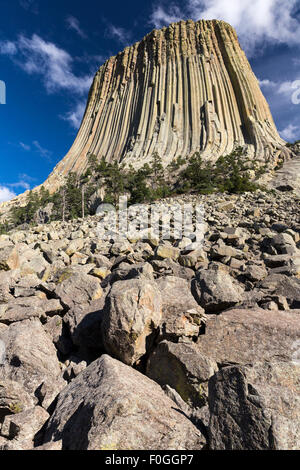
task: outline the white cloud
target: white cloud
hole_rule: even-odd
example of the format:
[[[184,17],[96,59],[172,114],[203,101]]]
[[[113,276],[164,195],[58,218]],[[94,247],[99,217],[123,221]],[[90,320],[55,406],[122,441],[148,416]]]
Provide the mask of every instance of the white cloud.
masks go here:
[[[296,67],[300,66],[300,59],[299,58],[295,58],[291,61],[293,61],[293,65]]]
[[[278,85],[275,82],[268,79],[266,79],[260,80],[259,78],[259,83],[261,87],[262,88],[273,89]]]
[[[300,126],[297,126],[293,124],[289,124],[286,128],[279,132],[282,137],[286,140],[292,142],[299,138],[300,132]]]
[[[14,42],[10,41],[0,41],[0,54],[11,55],[15,55],[17,52],[17,48]]]
[[[60,48],[53,43],[44,41],[39,35],[34,34],[31,39],[21,35],[14,44],[15,48],[15,52],[13,56],[14,61],[29,74],[34,74],[41,75],[45,86],[48,92],[51,93],[62,90],[68,90],[79,95],[85,93],[89,90],[92,80],[92,75],[79,77],[74,74],[72,70],[73,59],[68,52]],[[10,55],[12,55],[7,48],[2,52],[0,48],[0,53]]]
[[[12,199],[17,196],[16,195],[16,194],[7,187],[3,186],[0,185],[0,203],[11,200]]]
[[[268,79],[263,79],[265,80],[259,80],[259,81],[261,88],[278,95],[282,95],[289,99],[289,101],[292,101],[293,94],[296,92],[300,85],[300,81],[297,80],[291,81],[276,82]]]
[[[107,36],[115,39],[124,45],[126,45],[130,42],[131,36],[130,32],[127,31],[123,28],[116,26],[112,24],[109,24],[107,28],[106,33]]]
[[[167,25],[171,23],[179,21],[183,17],[183,13],[178,6],[174,5],[175,4],[170,4],[168,11],[164,11],[166,10],[160,5],[157,6],[152,13],[151,18],[151,23],[157,28],[159,28],[165,25]]]
[[[30,151],[31,148],[30,145],[25,144],[22,142],[19,143],[19,144],[22,149],[26,151]]]
[[[204,19],[220,19],[228,22],[237,29],[242,44],[248,54],[253,53],[256,47],[264,42],[277,43],[285,43],[291,45],[300,45],[300,22],[293,16],[293,12],[300,6],[299,0],[261,0],[230,0],[230,6],[228,0],[184,0],[179,8],[176,3],[165,6],[161,4],[156,6],[151,16],[151,23],[158,27],[166,25],[171,21],[177,21],[184,18],[191,18],[195,20]]]
[[[78,102],[74,109],[68,112],[64,115],[60,116],[62,119],[69,122],[73,128],[77,130],[80,126],[85,109],[86,105],[86,101],[82,102]]]
[[[74,30],[81,38],[86,39],[87,37],[85,33],[80,26],[80,23],[78,19],[71,15],[66,18],[66,22],[68,26],[68,29]]]
[[[23,189],[28,190],[30,189],[30,185],[27,181],[21,180],[15,183],[12,183],[8,185],[9,187],[18,188],[18,187],[23,188]]]
[[[43,158],[50,160],[52,153],[52,152],[42,147],[38,141],[33,141],[33,145],[38,153]]]
[[[30,190],[31,186],[31,183],[35,181],[35,179],[24,173],[18,176],[19,180],[17,182],[8,184],[5,184],[5,186],[12,188],[22,188],[26,190]]]
[[[291,96],[295,90],[295,81],[286,81],[281,83],[278,89],[278,93],[287,95]]]

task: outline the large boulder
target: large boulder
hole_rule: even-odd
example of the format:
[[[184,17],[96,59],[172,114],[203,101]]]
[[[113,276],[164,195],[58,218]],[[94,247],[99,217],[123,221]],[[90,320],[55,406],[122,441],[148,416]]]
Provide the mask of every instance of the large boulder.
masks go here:
[[[103,340],[106,351],[127,364],[132,365],[138,361],[146,352],[146,347],[148,339],[158,328],[162,317],[161,298],[160,292],[154,282],[143,279],[132,279],[134,280],[119,281],[114,283],[107,298],[107,303],[102,325],[103,335]]]
[[[265,362],[258,363],[251,367],[244,367],[232,366],[223,368],[209,380],[209,404],[210,412],[209,435],[209,443],[210,449],[219,450],[265,450],[269,449],[286,450],[299,450],[300,444],[300,384],[299,375],[300,369],[299,364],[276,361],[271,363]]]
[[[104,355],[93,363],[84,371],[59,395],[56,408],[46,428],[44,443],[62,441],[62,450],[165,450],[169,449],[178,450],[201,450],[205,444],[205,439],[201,433],[182,412],[177,411],[173,401],[168,398],[157,384],[135,370],[108,356]]]
[[[198,339],[197,344],[197,348],[199,352],[214,359],[219,365],[223,366],[237,364],[243,365],[252,364],[261,360],[270,361],[279,357],[284,361],[291,361],[295,345],[299,339],[300,335],[300,312],[296,310],[290,311],[268,311],[261,309],[236,309],[224,312],[218,316],[214,315],[208,316],[205,335],[201,335]]]
[[[13,414],[18,410],[19,412],[24,411],[31,409],[34,405],[34,400],[21,384],[17,382],[2,378],[2,369],[0,364],[1,379],[0,380],[0,423],[2,422],[5,416]]]
[[[242,302],[244,298],[243,289],[226,271],[218,267],[213,267],[206,270],[199,270],[196,274],[196,278],[193,282],[193,293],[200,306],[204,308],[206,313],[211,314],[217,314]]]
[[[63,309],[58,299],[54,299],[48,300],[44,298],[40,298],[39,296],[32,296],[30,297],[22,297],[12,300],[8,304],[0,305],[0,322],[8,324],[36,317],[37,318],[45,318],[49,314],[60,313]]]
[[[34,444],[35,436],[49,418],[47,411],[37,405],[31,409],[5,417],[2,425],[0,435],[5,439],[0,445],[0,450],[32,450]]]
[[[162,386],[167,385],[174,389],[189,406],[200,407],[206,405],[207,391],[207,384],[209,379],[218,369],[217,364],[211,359],[203,355],[198,351],[193,343],[174,343],[163,340],[157,347],[150,357],[147,364],[147,375]]]
[[[205,321],[204,311],[196,302],[191,292],[190,282],[185,279],[173,276],[167,276],[157,280],[157,285],[161,293],[162,301],[162,317],[160,327],[160,336],[171,341],[178,341],[178,338],[185,337],[192,339],[198,337]]]
[[[66,325],[73,343],[78,347],[80,347],[82,352],[88,349],[100,349],[102,345],[101,336],[101,325],[103,320],[105,301],[106,297],[105,292],[100,299],[92,301],[87,304],[76,305],[64,316],[63,321],[64,325]]]
[[[80,271],[70,269],[65,271],[58,280],[58,284],[55,290],[55,296],[60,299],[63,305],[68,308],[71,309],[79,305],[79,306],[101,298],[103,294],[103,291],[101,287],[100,280],[95,277]]]
[[[196,347],[199,353],[207,356],[216,362],[221,369],[209,382],[209,401],[211,418],[210,425],[210,446],[214,449],[265,449],[269,448],[288,449],[299,448],[300,422],[300,364],[299,357],[300,311],[267,311],[260,309],[241,310],[237,309],[225,312],[218,316],[208,316],[206,334],[199,337]]]
[[[20,263],[19,254],[17,249],[14,245],[8,244],[9,245],[0,246],[0,270],[6,270],[4,271],[18,269],[20,265]]]
[[[30,395],[34,396],[37,401],[38,389],[43,385],[47,388],[47,392],[41,401],[45,407],[50,404],[61,389],[65,386],[65,382],[60,378],[61,374],[61,370],[56,351],[51,339],[44,330],[42,325],[38,319],[32,319],[14,323],[2,331],[0,329],[0,339],[5,344],[6,352],[6,360],[2,368],[2,377],[20,383]]]

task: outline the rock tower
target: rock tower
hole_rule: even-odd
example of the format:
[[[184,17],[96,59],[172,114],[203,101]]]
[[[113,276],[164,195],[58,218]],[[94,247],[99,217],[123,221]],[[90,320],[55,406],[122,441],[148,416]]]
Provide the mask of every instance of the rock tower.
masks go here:
[[[50,178],[51,183],[72,171],[80,173],[86,169],[88,155],[93,154],[108,161],[128,162],[137,168],[151,159],[156,151],[166,165],[179,156],[188,156],[199,150],[204,158],[214,162],[219,156],[229,154],[236,146],[245,146],[250,156],[263,161],[275,161],[284,150],[284,142],[279,136],[268,105],[260,89],[259,84],[239,43],[235,30],[228,24],[222,21],[195,21],[189,20],[173,24],[160,30],[154,30],[143,39],[107,61],[97,72],[91,87],[83,120],[75,141],[65,158],[58,164]]]

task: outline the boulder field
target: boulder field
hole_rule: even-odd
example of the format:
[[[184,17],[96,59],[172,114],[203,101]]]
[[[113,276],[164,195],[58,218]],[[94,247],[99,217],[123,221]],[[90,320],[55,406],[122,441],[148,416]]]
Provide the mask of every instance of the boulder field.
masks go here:
[[[291,192],[257,192],[237,196],[219,195],[177,197],[176,203],[202,204],[204,209],[204,237],[202,245],[194,246],[192,229],[182,237],[163,240],[144,235],[140,241],[130,236],[105,240],[96,236],[100,216],[23,228],[0,236],[0,449],[5,450],[172,450],[221,450],[300,449],[300,246],[299,198]],[[168,199],[156,203],[165,209],[175,201]]]

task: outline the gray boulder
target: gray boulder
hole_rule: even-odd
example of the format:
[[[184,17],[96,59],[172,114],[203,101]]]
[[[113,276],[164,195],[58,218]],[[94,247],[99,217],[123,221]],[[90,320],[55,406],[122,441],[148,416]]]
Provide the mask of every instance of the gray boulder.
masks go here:
[[[241,367],[233,366],[224,368],[209,380],[209,403],[210,413],[209,436],[209,448],[216,450],[268,450],[272,449],[283,450],[298,450],[300,445],[300,410],[299,384],[299,365],[277,361],[270,363],[264,362],[258,363],[251,367]]]
[[[279,357],[284,361],[288,362],[291,361],[294,346],[300,336],[300,317],[298,311],[266,311],[262,309],[237,309],[224,312],[218,316],[214,315],[208,316],[205,335],[201,335],[198,339],[197,344],[197,348],[199,352],[215,360],[218,364],[223,366],[237,364],[243,365],[252,364],[261,360],[270,361]]]
[[[129,365],[136,363],[146,352],[147,338],[153,334],[157,329],[160,323],[162,315],[161,298],[160,292],[154,282],[143,279],[132,279],[134,280],[119,281],[114,283],[107,298],[107,305],[105,311],[102,325],[103,335],[103,342],[107,352]]]
[[[83,272],[70,269],[65,271],[60,278],[57,286],[55,290],[55,296],[60,299],[63,305],[68,308],[71,309],[78,305],[82,305],[101,298],[103,293],[99,279],[98,279]]]
[[[7,439],[7,443],[3,442],[0,448],[3,450],[31,450],[34,446],[34,440],[35,436],[45,423],[49,417],[49,414],[42,408],[38,406],[26,411],[10,415],[5,417],[1,429],[1,436]]]
[[[5,271],[17,269],[20,267],[20,263],[19,254],[17,249],[14,245],[8,244],[9,245],[4,245],[2,248],[0,245],[0,270],[5,270]]]
[[[157,280],[157,285],[161,293],[162,303],[162,317],[160,325],[160,334],[161,338],[173,341],[178,341],[178,338],[184,337],[192,339],[198,337],[205,322],[204,310],[199,306],[192,295],[190,282],[185,279],[173,276],[167,276]]]
[[[32,319],[12,324],[3,331],[0,331],[0,339],[4,342],[6,349],[6,360],[2,369],[2,377],[20,383],[30,395],[34,396],[41,384],[47,384],[48,390],[47,395],[44,399],[52,401],[59,392],[65,386],[65,382],[60,378],[61,374],[61,370],[56,351],[51,339],[44,330],[42,325],[38,319]]]
[[[157,384],[133,369],[105,355],[86,368],[59,396],[56,408],[46,428],[44,443],[62,441],[62,450],[165,450],[169,449],[178,450],[191,450],[202,449],[205,444],[205,439],[201,433],[181,411],[177,411],[173,401],[168,398]]]
[[[218,369],[217,364],[209,358],[199,353],[199,352],[193,343],[173,343],[166,341],[162,341],[157,347],[150,357],[147,364],[147,375],[162,386],[167,385],[174,389],[189,406],[200,407],[205,406],[207,395],[207,384],[209,379]]]
[[[2,370],[0,366],[1,377],[0,382],[0,423],[2,422],[5,416],[13,414],[18,411],[19,412],[25,411],[32,408],[34,405],[34,399],[25,389],[20,383],[6,379],[2,379]]]
[[[192,285],[193,289],[193,293],[200,306],[204,308],[206,313],[211,314],[217,314],[242,302],[244,298],[244,292],[242,287],[224,270],[217,267],[214,267],[207,270],[199,270],[196,274],[196,279],[194,280]]]

